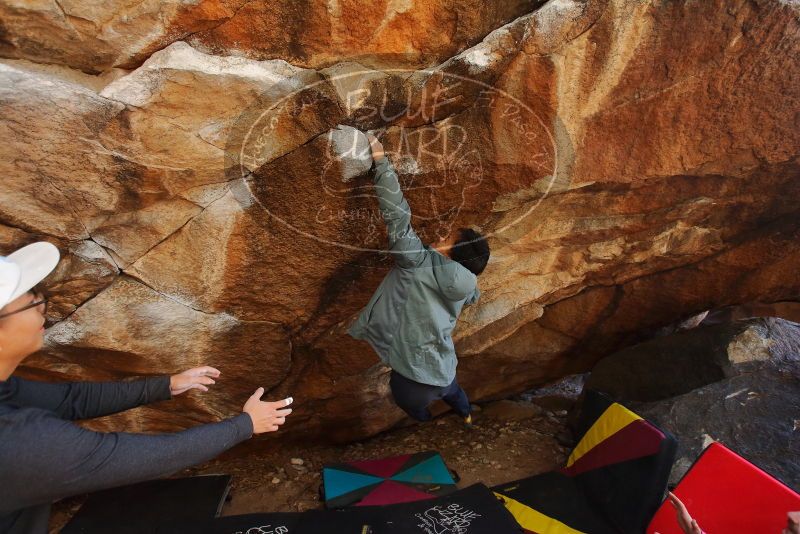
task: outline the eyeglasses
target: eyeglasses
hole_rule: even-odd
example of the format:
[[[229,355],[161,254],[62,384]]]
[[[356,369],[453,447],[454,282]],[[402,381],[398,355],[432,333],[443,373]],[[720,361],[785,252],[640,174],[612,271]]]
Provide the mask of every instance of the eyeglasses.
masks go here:
[[[46,314],[48,306],[48,298],[44,296],[43,291],[37,288],[33,288],[27,293],[32,293],[34,296],[34,301],[23,307],[14,311],[0,314],[0,319],[28,310],[28,309],[44,305],[44,309],[42,313]]]

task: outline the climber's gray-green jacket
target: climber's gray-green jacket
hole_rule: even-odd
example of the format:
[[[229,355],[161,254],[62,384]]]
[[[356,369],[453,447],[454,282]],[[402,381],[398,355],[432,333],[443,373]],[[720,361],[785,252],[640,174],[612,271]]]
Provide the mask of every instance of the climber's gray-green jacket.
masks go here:
[[[398,373],[416,382],[438,386],[448,386],[455,378],[457,360],[451,334],[464,304],[474,303],[480,296],[475,275],[459,263],[424,245],[411,226],[411,210],[403,194],[395,171],[386,156],[375,162],[374,182],[381,213],[388,229],[390,250],[396,264],[383,280],[355,322],[349,327],[348,332],[353,338],[367,340],[382,360]]]

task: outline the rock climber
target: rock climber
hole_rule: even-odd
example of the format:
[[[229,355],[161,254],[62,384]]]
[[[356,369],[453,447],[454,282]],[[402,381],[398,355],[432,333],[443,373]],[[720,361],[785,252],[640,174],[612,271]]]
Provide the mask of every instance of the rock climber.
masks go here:
[[[388,228],[389,250],[394,260],[394,265],[348,330],[351,337],[368,341],[383,362],[391,367],[390,386],[395,403],[411,417],[419,421],[427,421],[433,418],[428,405],[440,398],[463,418],[467,425],[472,425],[471,406],[468,397],[456,380],[457,358],[451,334],[464,305],[475,303],[480,295],[476,278],[485,270],[490,254],[488,240],[474,229],[459,228],[430,246],[424,244],[412,228],[410,207],[402,192],[397,175],[380,142],[374,135],[368,134],[374,172],[372,177],[381,214]]]

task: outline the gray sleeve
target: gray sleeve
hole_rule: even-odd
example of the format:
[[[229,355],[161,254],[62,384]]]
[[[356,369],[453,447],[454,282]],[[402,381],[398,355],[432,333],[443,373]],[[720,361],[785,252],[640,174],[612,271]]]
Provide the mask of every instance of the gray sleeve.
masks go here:
[[[209,460],[251,436],[253,428],[251,418],[246,413],[217,423],[207,424],[171,434],[100,433],[87,430],[57,417],[50,412],[34,409],[21,409],[15,414],[14,421],[0,433],[0,437],[14,437],[0,442],[0,479],[4,480],[0,488],[0,513],[55,500],[69,496],[143,481],[169,475],[184,468]]]
[[[15,377],[9,379],[8,389],[10,394],[5,400],[23,407],[39,408],[51,411],[63,418],[72,420],[87,419],[116,413],[142,405],[154,402],[171,399],[168,375],[128,381],[110,382],[88,382],[50,383],[26,380]]]
[[[397,175],[388,158],[385,156],[375,162],[374,184],[379,203],[381,214],[387,226],[389,241],[389,248],[397,263],[400,267],[409,268],[415,267],[421,263],[425,256],[424,245],[411,226],[411,209],[402,192]]]

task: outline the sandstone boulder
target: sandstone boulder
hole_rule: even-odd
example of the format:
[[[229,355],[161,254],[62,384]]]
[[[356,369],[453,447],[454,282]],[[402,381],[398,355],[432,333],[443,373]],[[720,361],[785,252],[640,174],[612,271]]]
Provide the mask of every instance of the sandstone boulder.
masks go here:
[[[712,441],[720,442],[793,488],[800,486],[800,464],[798,460],[797,433],[800,422],[800,405],[797,392],[800,385],[800,365],[796,359],[789,364],[782,366],[764,366],[753,372],[736,376],[705,386],[671,399],[635,406],[636,412],[674,433],[679,439],[678,455],[671,474],[671,483],[677,483],[705,447]]]
[[[535,8],[540,2],[536,0],[518,0],[503,2],[436,0],[432,2],[413,1],[400,3],[384,0],[374,4],[306,2],[299,4],[291,0],[256,2],[241,0],[144,1],[117,0],[101,3],[90,3],[73,0],[30,2],[4,0],[0,5],[4,31],[0,55],[51,63],[56,62],[89,72],[97,72],[113,67],[134,68],[153,53],[179,40],[189,40],[194,45],[219,55],[237,54],[255,59],[281,58],[294,64],[317,68],[337,62],[346,57],[385,61],[389,57],[394,64],[419,67],[438,63],[480,40],[496,27]]]
[[[653,401],[671,398],[724,379],[755,370],[765,365],[800,357],[800,325],[774,318],[765,318],[701,327],[641,343],[622,350],[602,360],[593,369],[585,387],[604,392],[619,400],[638,401]]]
[[[172,371],[194,362],[214,360],[226,376],[241,377],[241,390],[186,397],[186,410],[158,406],[124,417],[137,428],[177,428],[239,409],[237,396],[264,384],[270,396],[293,395],[298,403],[289,434],[346,441],[377,433],[404,419],[389,397],[386,371],[367,344],[347,337],[345,329],[392,266],[370,180],[329,134],[339,124],[380,133],[412,207],[414,227],[427,242],[465,225],[489,235],[493,257],[480,279],[481,301],[465,310],[453,335],[460,358],[459,380],[475,400],[497,398],[591,369],[600,359],[697,313],[743,304],[800,301],[800,215],[796,200],[800,194],[800,87],[796,82],[800,23],[798,5],[777,0],[685,2],[610,0],[490,3],[461,0],[373,4],[213,1],[93,5],[79,2],[31,3],[2,1],[0,55],[11,58],[0,63],[0,172],[0,237],[10,236],[4,250],[41,238],[57,243],[66,260],[52,282],[54,309],[47,348],[19,372],[52,378],[91,378]]]

